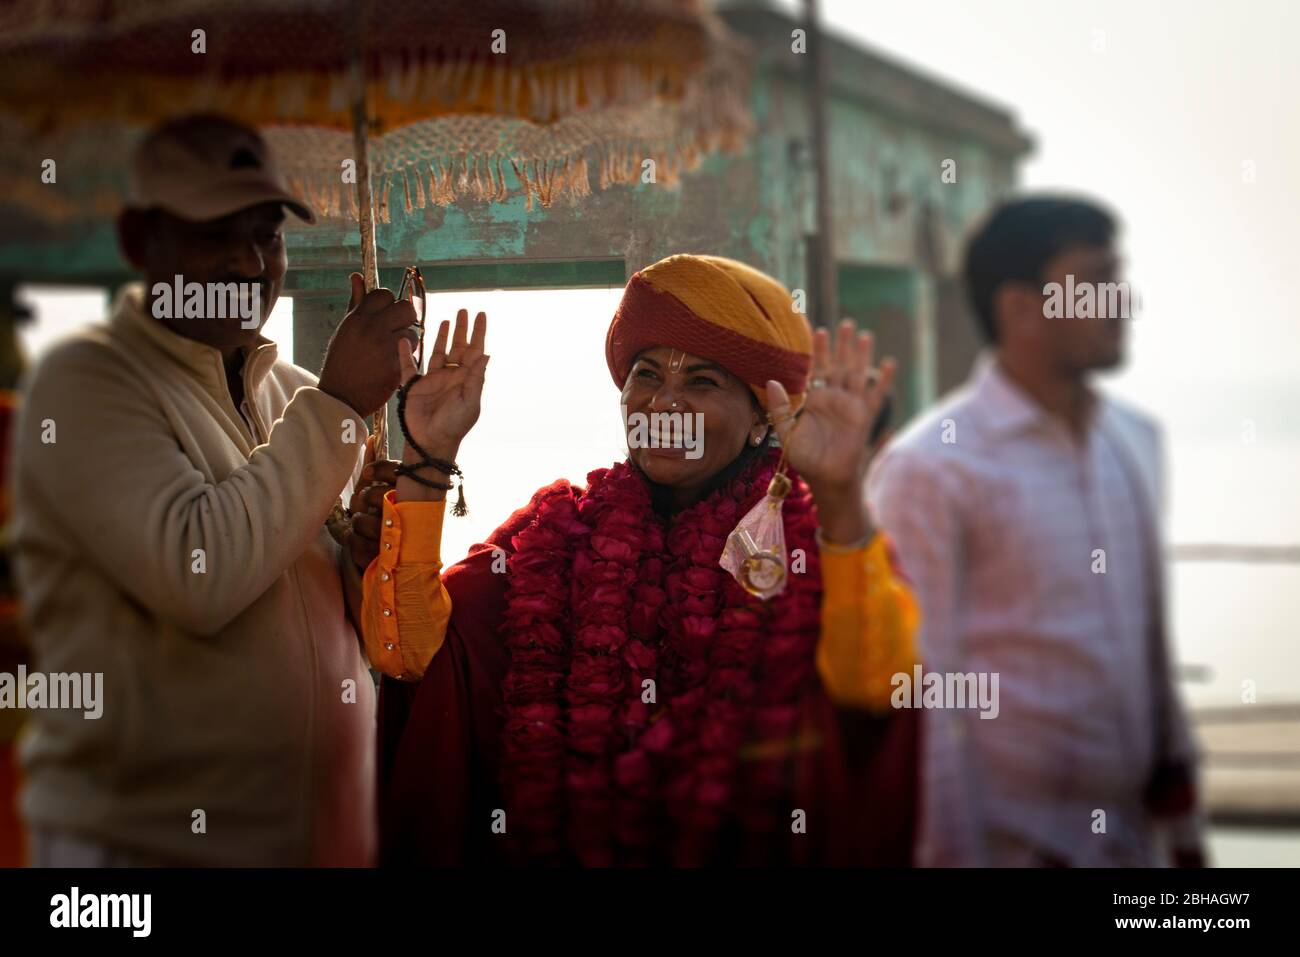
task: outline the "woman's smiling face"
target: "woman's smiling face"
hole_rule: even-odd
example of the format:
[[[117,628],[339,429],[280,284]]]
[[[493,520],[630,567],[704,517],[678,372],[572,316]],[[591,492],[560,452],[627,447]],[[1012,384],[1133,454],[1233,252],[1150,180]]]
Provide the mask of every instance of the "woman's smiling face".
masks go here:
[[[642,351],[632,365],[621,394],[630,457],[651,481],[685,492],[704,488],[718,472],[730,464],[747,444],[768,434],[765,418],[748,386],[715,362],[664,345]]]

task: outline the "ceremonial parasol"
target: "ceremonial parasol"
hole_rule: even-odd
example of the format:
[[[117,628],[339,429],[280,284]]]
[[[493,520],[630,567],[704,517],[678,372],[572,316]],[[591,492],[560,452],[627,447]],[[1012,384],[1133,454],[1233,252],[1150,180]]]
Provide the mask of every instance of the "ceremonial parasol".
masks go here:
[[[0,196],[46,222],[65,223],[112,214],[121,204],[127,157],[142,131],[170,117],[201,111],[221,112],[262,129],[295,189],[325,216],[352,216],[359,221],[366,288],[378,285],[373,220],[388,221],[397,203],[407,210],[469,198],[496,202],[523,192],[528,204],[578,201],[594,188],[633,181],[653,159],[657,182],[669,184],[713,149],[738,147],[749,128],[742,51],[701,0],[478,0],[472,3],[417,0],[165,0],[14,0],[0,9]],[[54,160],[58,177],[49,182],[47,160]],[[384,416],[375,416],[381,445]]]

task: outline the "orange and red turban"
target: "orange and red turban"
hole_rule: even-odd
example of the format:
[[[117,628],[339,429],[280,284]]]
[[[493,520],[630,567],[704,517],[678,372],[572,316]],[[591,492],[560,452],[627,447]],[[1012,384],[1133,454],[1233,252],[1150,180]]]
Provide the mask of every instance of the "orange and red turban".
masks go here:
[[[767,380],[778,380],[790,395],[793,408],[798,408],[807,384],[811,361],[812,331],[806,317],[794,309],[790,292],[778,281],[740,262],[715,256],[673,255],[632,275],[607,334],[606,359],[615,382],[621,389],[637,355],[648,348],[667,346],[717,363],[750,386],[765,409]]]

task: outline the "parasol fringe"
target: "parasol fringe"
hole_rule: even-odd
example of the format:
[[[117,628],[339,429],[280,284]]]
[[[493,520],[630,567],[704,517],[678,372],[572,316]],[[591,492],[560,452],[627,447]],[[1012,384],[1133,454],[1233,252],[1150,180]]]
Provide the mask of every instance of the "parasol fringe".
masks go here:
[[[420,75],[420,83],[417,95],[418,102],[428,102],[434,99],[438,81],[439,69],[431,67],[427,62]]]
[[[439,204],[444,206],[449,205],[454,194],[454,160],[449,156],[445,165],[440,163],[440,172],[441,176],[438,199]]]
[[[538,106],[540,102],[541,94],[540,82],[534,70],[526,67],[524,79],[527,85],[530,101],[533,107],[531,114],[531,120],[540,121]]]
[[[443,201],[443,180],[444,176],[441,163],[436,157],[430,161],[430,181],[431,185],[430,190],[432,201],[438,205],[445,205]]]
[[[659,184],[669,187],[679,183],[684,173],[697,166],[709,149],[707,138],[687,136],[670,142],[648,143],[630,137],[604,144],[592,151],[576,149],[552,156],[522,156],[496,151],[466,152],[403,165],[375,177],[376,221],[392,223],[394,190],[398,188],[405,214],[432,206],[446,207],[463,199],[502,202],[517,194],[508,174],[513,173],[529,213],[539,204],[543,209],[560,202],[576,201],[615,184],[638,185],[643,159],[654,159]],[[288,176],[290,187],[323,216],[331,218],[358,215],[354,186],[343,183],[336,170],[322,171],[297,169]],[[87,200],[55,204],[50,191],[17,189],[13,198],[24,205],[38,206],[49,220],[60,221],[86,212]],[[94,203],[111,212],[114,204],[106,190],[104,203]]]
[[[526,210],[531,211],[532,207],[532,201],[531,192],[528,188],[526,176],[526,171],[523,167],[527,164],[522,164],[513,158],[509,158],[509,162],[517,178],[524,189]]]
[[[452,68],[450,81],[446,93],[448,103],[454,102],[457,91],[464,87],[466,80],[466,75],[471,66],[462,55],[452,57]]]
[[[442,178],[439,186],[438,203],[443,206],[450,205],[455,194],[454,175],[454,160],[448,158],[447,164],[442,167]]]
[[[503,65],[499,63],[493,63],[491,70],[491,83],[493,111],[499,115],[505,112],[505,95],[506,85]]]
[[[461,199],[506,201],[522,192],[526,209],[581,198],[614,184],[639,184],[642,159],[655,159],[659,184],[672,187],[710,151],[741,147],[752,125],[743,88],[733,83],[721,56],[698,75],[684,76],[679,65],[583,60],[569,64],[517,65],[464,50],[465,56],[408,55],[370,75],[374,98],[404,105],[399,109],[376,108],[378,129],[399,133],[415,114],[439,99],[457,105],[447,122],[458,125],[469,107],[502,104],[515,116],[572,123],[556,132],[526,130],[515,139],[511,125],[486,126],[478,136],[478,117],[471,109],[465,129],[475,131],[465,152],[447,154],[445,144],[459,136],[460,126],[390,141],[382,134],[375,140],[377,220],[392,221],[392,189],[400,176],[404,212],[452,204]],[[206,77],[180,89],[168,108],[180,111],[197,108],[233,113],[264,126],[301,120],[284,114],[306,109],[319,119],[325,136],[334,135],[321,107],[344,112],[350,100],[347,71],[341,70],[263,77]],[[323,216],[358,216],[354,185],[342,183],[337,160],[347,152],[307,149],[287,153],[286,171],[293,188]],[[605,105],[624,103],[632,113],[662,96],[666,80],[683,92],[682,100],[664,106],[665,125],[679,128],[678,135],[660,138],[638,134],[657,125],[655,106],[644,123],[615,117],[619,131],[595,136],[585,117]],[[71,202],[44,189],[16,188],[11,197],[52,221],[85,216],[109,191],[90,184]],[[135,87],[116,83],[102,94],[132,112]],[[288,134],[285,143],[330,143],[313,131],[301,141]],[[73,171],[60,161],[61,181]]]
[[[433,149],[424,153],[421,138],[375,140],[377,220],[392,221],[392,192],[399,179],[405,214],[434,205],[445,207],[462,199],[501,202],[523,193],[526,210],[579,199],[614,184],[639,184],[642,160],[655,160],[659,184],[672,187],[710,151],[741,147],[752,126],[742,91],[717,71],[694,80],[682,104],[671,104],[678,135],[662,138],[636,136],[631,122],[621,135],[601,136],[594,144],[582,116],[596,103],[659,96],[655,84],[671,72],[632,64],[576,64],[571,68],[511,66],[494,60],[427,62],[410,59],[389,69],[375,84],[394,98],[420,97],[426,89],[451,99],[472,90],[483,106],[495,98],[525,113],[574,119],[572,135],[525,132],[508,148],[510,126],[494,127],[464,152],[444,153],[440,144],[451,138],[445,131],[429,138]],[[295,77],[227,79],[214,95],[231,104],[246,104],[257,116],[292,109],[328,96],[330,103],[346,102],[346,85],[337,75],[305,75]],[[354,185],[342,183],[337,158],[347,155],[346,146],[334,151],[329,148],[282,152],[292,187],[324,217],[358,216]],[[90,186],[73,202],[58,201],[48,190],[16,189],[12,198],[53,222],[81,216],[99,203],[95,189]],[[284,144],[331,143],[312,131],[300,141],[288,130]],[[401,135],[401,125],[390,125],[393,135]],[[419,160],[393,159],[414,153]]]
[[[519,102],[523,87],[523,77],[520,71],[516,70],[512,70],[508,72],[509,80],[509,99],[508,99],[510,111],[513,115],[518,115],[519,109]]]
[[[381,196],[378,203],[378,210],[380,221],[386,223],[390,222],[390,196],[393,184],[392,178],[387,178],[383,184]]]
[[[497,201],[503,201],[509,196],[509,190],[505,170],[505,157],[497,153],[496,166],[499,186],[497,195],[496,197]]]
[[[465,84],[460,97],[462,102],[476,102],[482,87],[487,69],[487,63],[481,60],[472,62],[469,66]]]
[[[453,83],[456,64],[452,58],[448,58],[438,66],[434,74],[436,80],[431,98],[445,105],[450,99],[450,93]]]
[[[448,156],[445,171],[445,176],[442,188],[442,201],[443,205],[451,205],[457,192],[456,175],[456,156]]]

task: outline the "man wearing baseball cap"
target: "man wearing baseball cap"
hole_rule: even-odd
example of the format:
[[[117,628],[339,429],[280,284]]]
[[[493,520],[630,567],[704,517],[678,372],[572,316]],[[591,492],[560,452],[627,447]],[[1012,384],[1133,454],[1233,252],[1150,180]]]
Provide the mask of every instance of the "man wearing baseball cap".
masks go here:
[[[287,264],[282,228],[287,212],[313,223],[313,212],[288,190],[259,134],[220,116],[173,120],[145,138],[132,165],[132,200],[117,222],[122,253],[145,280],[120,291],[110,321],[67,340],[49,352],[30,375],[16,445],[15,546],[36,671],[53,687],[60,675],[78,676],[87,690],[100,687],[94,709],[51,700],[34,707],[22,755],[31,862],[40,865],[365,865],[373,858],[374,694],[340,583],[341,555],[324,524],[333,504],[359,468],[366,416],[381,408],[399,382],[399,341],[412,336],[413,309],[384,289],[366,294],[355,275],[349,312],[331,341],[319,379],[279,358],[274,344],[258,332],[280,294]],[[227,299],[243,308],[212,309]]]

